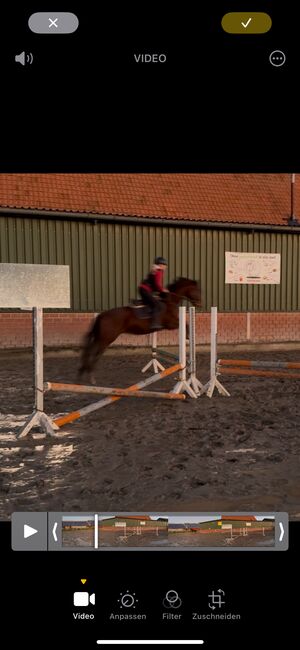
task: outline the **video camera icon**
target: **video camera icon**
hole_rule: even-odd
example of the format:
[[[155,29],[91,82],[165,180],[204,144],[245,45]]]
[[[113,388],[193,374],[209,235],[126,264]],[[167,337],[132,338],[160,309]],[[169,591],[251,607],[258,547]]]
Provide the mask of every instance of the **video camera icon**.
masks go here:
[[[73,597],[73,602],[74,606],[79,607],[85,607],[91,604],[95,605],[95,593],[94,593],[90,595],[89,594],[88,592],[82,592],[84,591],[80,592],[74,592]]]

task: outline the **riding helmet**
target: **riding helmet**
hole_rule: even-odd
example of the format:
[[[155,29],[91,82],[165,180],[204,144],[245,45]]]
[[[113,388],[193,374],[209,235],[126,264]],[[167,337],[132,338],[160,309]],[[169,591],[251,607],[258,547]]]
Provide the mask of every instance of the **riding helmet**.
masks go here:
[[[159,265],[160,264],[166,265],[167,267],[168,263],[167,260],[163,257],[160,256],[155,258],[155,264]]]

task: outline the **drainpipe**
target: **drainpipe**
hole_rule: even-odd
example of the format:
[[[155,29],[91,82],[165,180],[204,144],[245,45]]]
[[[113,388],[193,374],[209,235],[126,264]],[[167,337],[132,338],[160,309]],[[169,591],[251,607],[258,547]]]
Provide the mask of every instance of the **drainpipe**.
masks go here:
[[[295,214],[295,174],[291,174],[291,203],[290,216],[288,220],[288,225],[292,226],[294,225],[295,226],[299,225],[299,222],[296,217]]]

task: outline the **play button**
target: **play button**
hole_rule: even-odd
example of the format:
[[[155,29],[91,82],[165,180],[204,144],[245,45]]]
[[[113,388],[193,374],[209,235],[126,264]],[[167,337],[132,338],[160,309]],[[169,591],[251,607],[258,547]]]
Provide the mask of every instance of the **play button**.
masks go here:
[[[47,551],[47,538],[48,534],[47,519],[47,513],[43,512],[18,512],[12,514],[12,548],[16,551]]]
[[[24,539],[28,538],[29,537],[38,533],[38,530],[26,524],[24,526]]]

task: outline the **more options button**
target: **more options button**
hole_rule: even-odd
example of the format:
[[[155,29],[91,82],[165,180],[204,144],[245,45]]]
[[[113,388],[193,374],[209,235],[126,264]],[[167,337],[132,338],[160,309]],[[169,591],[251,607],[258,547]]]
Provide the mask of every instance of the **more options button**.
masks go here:
[[[270,63],[275,67],[281,67],[286,61],[286,56],[284,52],[280,50],[275,50],[270,54],[269,59]]]

